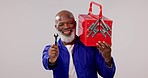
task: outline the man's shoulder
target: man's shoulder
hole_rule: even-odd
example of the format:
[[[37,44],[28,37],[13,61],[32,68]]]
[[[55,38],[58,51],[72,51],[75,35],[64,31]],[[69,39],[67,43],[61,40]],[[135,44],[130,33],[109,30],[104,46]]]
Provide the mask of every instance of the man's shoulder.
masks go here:
[[[47,45],[44,47],[44,51],[49,49],[51,46],[52,45]]]

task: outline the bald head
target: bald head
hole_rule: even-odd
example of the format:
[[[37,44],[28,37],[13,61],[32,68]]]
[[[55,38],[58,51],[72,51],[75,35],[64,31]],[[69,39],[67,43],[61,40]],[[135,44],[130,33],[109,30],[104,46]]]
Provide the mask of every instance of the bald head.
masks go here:
[[[55,17],[55,23],[59,22],[57,21],[62,21],[64,19],[65,20],[66,19],[70,19],[74,21],[75,21],[73,14],[69,11],[65,10],[61,10],[63,11],[58,12]]]

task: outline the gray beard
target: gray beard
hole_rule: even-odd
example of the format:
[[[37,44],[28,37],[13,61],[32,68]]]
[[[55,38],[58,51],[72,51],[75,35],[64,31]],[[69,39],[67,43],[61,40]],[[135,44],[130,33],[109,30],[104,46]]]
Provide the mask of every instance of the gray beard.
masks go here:
[[[72,42],[75,38],[76,33],[75,35],[76,30],[74,28],[70,36],[67,36],[62,33],[59,31],[58,32],[59,35],[62,41],[63,42],[68,43]]]

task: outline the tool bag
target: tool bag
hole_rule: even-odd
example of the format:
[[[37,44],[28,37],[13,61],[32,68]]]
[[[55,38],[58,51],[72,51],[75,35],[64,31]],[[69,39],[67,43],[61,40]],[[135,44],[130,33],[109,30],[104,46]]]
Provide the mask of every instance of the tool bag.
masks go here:
[[[111,40],[112,34],[112,23],[113,21],[104,16],[102,16],[102,7],[101,5],[97,3],[92,1],[91,3],[90,1],[89,13],[87,14],[79,14],[78,19],[79,19],[78,32],[80,35],[80,40],[87,46],[96,46],[96,43],[99,41],[104,41],[108,43],[110,45],[112,44]],[[101,9],[99,10],[100,12],[98,15],[92,14],[92,4],[93,4],[99,7]]]

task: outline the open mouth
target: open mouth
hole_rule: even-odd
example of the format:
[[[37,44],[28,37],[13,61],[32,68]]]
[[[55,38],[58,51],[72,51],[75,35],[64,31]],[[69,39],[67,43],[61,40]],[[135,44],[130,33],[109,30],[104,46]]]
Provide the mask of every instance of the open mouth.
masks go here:
[[[69,35],[70,35],[72,31],[70,30],[66,30],[62,32],[64,33],[62,34]]]

